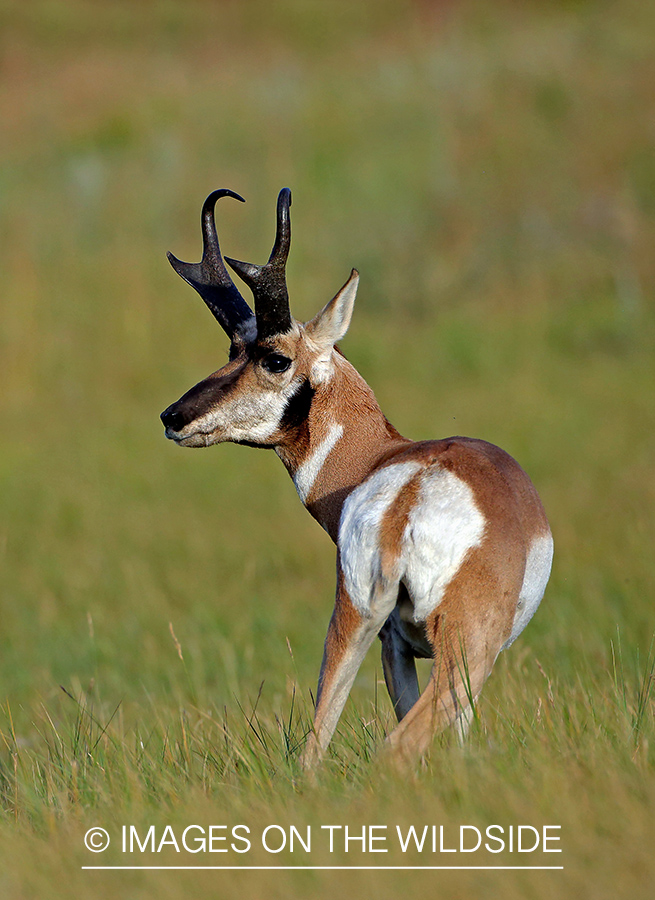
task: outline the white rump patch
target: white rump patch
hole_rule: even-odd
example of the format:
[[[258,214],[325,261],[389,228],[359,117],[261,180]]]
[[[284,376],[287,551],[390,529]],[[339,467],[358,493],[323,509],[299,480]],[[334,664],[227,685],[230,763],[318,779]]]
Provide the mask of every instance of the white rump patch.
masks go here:
[[[404,582],[413,603],[412,618],[414,622],[423,622],[442,600],[446,588],[456,574],[469,550],[481,542],[485,528],[485,518],[476,506],[471,488],[451,472],[433,465],[426,469],[421,462],[409,461],[388,466],[376,472],[351,494],[344,505],[340,524],[339,541],[345,584],[353,604],[362,615],[370,615],[375,594],[388,586],[382,580],[379,534],[382,519],[412,477],[424,468],[418,496],[405,528],[395,572],[384,575]]]
[[[403,542],[404,571],[402,577],[414,605],[413,620],[421,623],[441,603],[445,590],[461,566],[469,550],[481,543],[485,528],[485,519],[475,503],[473,492],[465,482],[446,469],[431,467],[422,482],[418,500],[409,517]]]
[[[538,536],[532,543],[527,556],[524,578],[515,614],[511,635],[502,649],[508,648],[520,634],[535,613],[544,594],[551,570],[553,554],[553,540],[551,534]]]
[[[379,529],[384,515],[408,481],[423,467],[420,462],[409,461],[389,465],[373,473],[349,495],[343,507],[339,531],[339,546],[346,589],[355,608],[364,616],[370,616],[375,592],[380,587],[381,565],[379,546]]]
[[[298,468],[293,476],[293,481],[301,501],[305,504],[320,472],[328,456],[343,434],[343,428],[341,424],[335,423],[331,427],[327,435],[310,454],[307,458]]]

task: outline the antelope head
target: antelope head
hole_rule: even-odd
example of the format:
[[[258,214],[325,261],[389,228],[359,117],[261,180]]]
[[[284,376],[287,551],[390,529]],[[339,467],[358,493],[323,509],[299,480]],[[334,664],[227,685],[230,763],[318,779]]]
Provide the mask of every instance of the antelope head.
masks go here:
[[[221,256],[213,210],[218,199],[227,195],[244,202],[236,192],[225,189],[215,191],[208,196],[202,208],[203,255],[200,263],[185,263],[168,253],[172,266],[199,294],[230,339],[229,362],[193,387],[161,414],[167,437],[184,447],[202,447],[228,441],[261,447],[276,447],[283,444],[298,423],[306,418],[316,389],[330,380],[336,360],[335,344],[346,334],[352,313],[359,277],[355,269],[337,295],[309,322],[302,324],[291,317],[286,280],[286,265],[290,244],[290,219],[291,191],[285,187],[278,196],[276,240],[268,262],[262,267]],[[254,312],[241,295],[226,269],[226,261],[251,290],[254,298]]]

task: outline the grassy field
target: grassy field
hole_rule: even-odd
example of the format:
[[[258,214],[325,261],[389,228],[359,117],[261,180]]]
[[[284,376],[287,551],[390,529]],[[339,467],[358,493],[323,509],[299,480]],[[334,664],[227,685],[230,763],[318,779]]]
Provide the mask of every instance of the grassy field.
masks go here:
[[[655,865],[655,734],[653,708],[655,429],[655,10],[647,3],[571,2],[265,2],[0,0],[0,560],[0,893],[6,898],[292,897],[377,896],[560,898],[651,898]],[[553,575],[542,607],[523,637],[496,663],[466,747],[442,737],[417,773],[400,780],[375,753],[393,720],[376,649],[361,670],[330,754],[314,784],[299,776],[297,757],[308,723],[334,588],[334,549],[307,515],[275,454],[229,446],[191,454],[165,442],[158,413],[226,359],[226,340],[199,299],[170,269],[164,253],[199,258],[199,207],[210,189],[228,186],[247,197],[246,207],[225,200],[218,217],[223,249],[233,257],[264,261],[272,243],[276,192],[285,184],[294,190],[290,291],[296,318],[309,319],[357,266],[363,274],[355,316],[342,348],[371,384],[391,422],[414,439],[465,433],[498,443],[518,458],[539,487],[557,543]],[[444,826],[444,846],[456,846],[461,826],[558,825],[562,853],[401,852],[395,828]],[[553,866],[558,871],[86,871],[89,865]],[[249,853],[176,852],[170,837],[192,824],[250,827]],[[259,837],[269,824],[312,834],[311,851],[266,852]],[[388,826],[385,857],[342,840],[370,825]],[[120,852],[122,825],[144,837],[152,825],[162,852]],[[107,828],[113,843],[103,855],[86,851],[83,836],[94,825]],[[323,825],[341,825],[331,854]]]

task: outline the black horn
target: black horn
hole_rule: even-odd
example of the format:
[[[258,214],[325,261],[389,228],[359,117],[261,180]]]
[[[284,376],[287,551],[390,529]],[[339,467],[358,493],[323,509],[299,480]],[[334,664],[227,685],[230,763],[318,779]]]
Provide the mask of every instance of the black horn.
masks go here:
[[[245,202],[240,195],[228,189],[220,189],[212,192],[205,201],[202,208],[201,221],[203,240],[203,251],[201,263],[190,263],[182,262],[169,252],[167,256],[172,266],[178,274],[198,292],[216,319],[233,341],[237,337],[244,339],[254,324],[254,316],[250,307],[241,295],[226,269],[220,250],[215,223],[214,210],[217,200],[226,196]]]
[[[288,331],[292,324],[286,280],[286,266],[290,245],[290,218],[291,192],[289,188],[283,188],[279,194],[277,204],[277,219],[276,240],[268,262],[263,267],[225,257],[225,261],[233,268],[252,290],[254,297],[258,339],[263,339]]]

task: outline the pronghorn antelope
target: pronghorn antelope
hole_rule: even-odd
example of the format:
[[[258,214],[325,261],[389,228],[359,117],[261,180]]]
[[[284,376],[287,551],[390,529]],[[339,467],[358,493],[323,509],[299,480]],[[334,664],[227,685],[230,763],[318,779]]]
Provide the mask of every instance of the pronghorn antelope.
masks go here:
[[[254,313],[231,280],[220,251],[213,215],[219,197],[243,198],[227,189],[212,192],[202,207],[203,258],[199,264],[185,263],[168,254],[173,268],[199,293],[232,342],[227,364],[192,388],[160,415],[168,437],[183,447],[203,447],[227,441],[275,450],[290,474],[302,502],[337,545],[337,585],[335,606],[328,628],[318,686],[314,725],[304,752],[303,763],[309,766],[328,746],[365,653],[378,635],[381,641],[384,676],[399,723],[387,740],[401,762],[424,754],[434,733],[450,724],[465,732],[473,705],[500,651],[514,642],[533,615],[543,595],[550,572],[553,544],[544,509],[528,476],[508,454],[490,443],[464,437],[414,442],[402,436],[385,418],[370,387],[337,348],[349,325],[360,275],[354,269],[345,285],[310,322],[302,324],[290,316],[285,270],[290,243],[290,191],[285,188],[278,194],[276,242],[267,264],[260,266],[224,258],[254,293]],[[430,682],[420,693],[414,658],[434,659]]]

